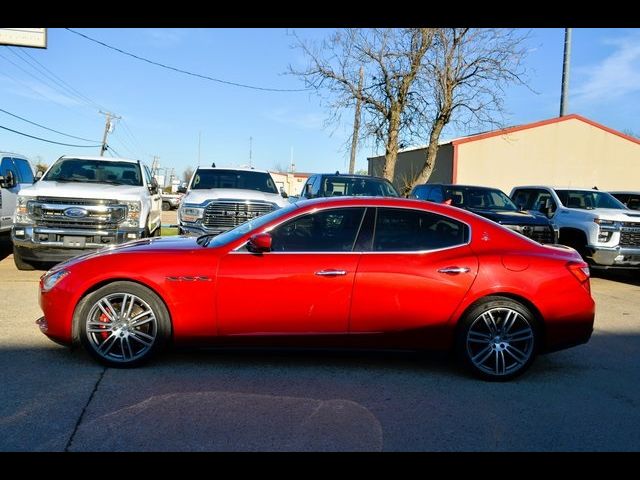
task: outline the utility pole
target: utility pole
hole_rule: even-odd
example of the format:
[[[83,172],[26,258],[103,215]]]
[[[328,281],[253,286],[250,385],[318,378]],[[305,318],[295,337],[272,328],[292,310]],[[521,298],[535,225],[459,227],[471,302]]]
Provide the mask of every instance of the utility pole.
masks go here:
[[[113,119],[119,119],[123,118],[112,113],[100,111],[98,112],[106,116],[106,121],[105,126],[102,143],[100,151],[100,156],[104,156],[104,152],[108,149],[107,141],[107,137],[109,132],[113,131],[113,125],[111,121],[113,117]]]
[[[560,113],[560,117],[565,116],[568,103],[568,88],[570,68],[571,46],[571,40],[572,28],[565,28],[564,56],[563,61],[562,87],[561,90]]]
[[[355,168],[355,160],[357,147],[361,116],[361,97],[364,75],[364,70],[362,66],[360,68],[359,74],[358,95],[356,103],[354,125],[352,140],[350,159],[349,168],[349,173],[353,175]]]
[[[251,169],[252,165],[252,138],[250,135],[249,142],[249,166]]]
[[[289,171],[292,173],[296,172],[295,171],[295,164],[293,158],[293,146],[291,146],[290,149],[290,164]]]

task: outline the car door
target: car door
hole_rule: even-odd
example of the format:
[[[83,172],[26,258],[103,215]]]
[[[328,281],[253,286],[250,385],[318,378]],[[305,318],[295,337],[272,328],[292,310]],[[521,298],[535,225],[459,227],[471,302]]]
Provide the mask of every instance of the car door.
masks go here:
[[[10,188],[0,188],[0,229],[3,231],[10,229],[13,222],[13,216],[16,206],[17,195],[21,186],[17,168],[14,163],[13,158],[6,156],[0,159],[0,176],[4,177],[6,182],[8,173],[11,172],[15,180],[15,185]]]
[[[261,254],[250,253],[246,248],[239,248],[221,258],[217,279],[217,293],[218,331],[220,335],[273,334],[345,334],[348,330],[349,309],[354,279],[360,253],[354,251],[354,245],[365,209],[361,207],[325,209],[300,215],[272,229],[272,251]]]
[[[378,208],[371,250],[362,254],[354,284],[350,325],[350,332],[355,333],[399,332],[446,323],[459,305],[475,279],[478,269],[477,258],[468,245],[471,227],[455,219],[417,209],[403,208]]]
[[[162,198],[159,186],[154,194],[151,190],[151,186],[153,181],[153,177],[148,167],[146,165],[142,167],[144,168],[147,184],[148,192],[150,197],[149,232],[153,232],[156,228],[160,228],[161,223],[162,205]]]

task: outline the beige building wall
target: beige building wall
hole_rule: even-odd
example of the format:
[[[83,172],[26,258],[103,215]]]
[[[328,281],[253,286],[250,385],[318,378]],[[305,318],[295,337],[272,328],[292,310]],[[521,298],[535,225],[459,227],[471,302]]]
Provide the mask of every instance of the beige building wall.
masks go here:
[[[300,195],[303,186],[310,175],[306,174],[275,172],[270,172],[276,184],[277,188],[283,187],[284,191],[290,196],[295,195]]]
[[[506,134],[458,144],[456,183],[485,185],[499,188],[508,194],[514,186],[535,184],[589,188],[596,186],[601,190],[640,190],[640,145],[629,140],[577,119],[563,121],[539,126]]]

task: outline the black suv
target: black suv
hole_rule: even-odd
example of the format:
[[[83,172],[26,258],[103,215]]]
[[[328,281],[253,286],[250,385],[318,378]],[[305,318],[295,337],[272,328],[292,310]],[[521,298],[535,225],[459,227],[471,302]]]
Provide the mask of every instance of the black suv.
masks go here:
[[[640,192],[636,191],[619,191],[621,192],[613,191],[608,192],[621,202],[628,208],[634,210],[640,210]]]
[[[307,199],[321,197],[344,196],[374,196],[399,197],[398,193],[391,183],[387,180],[382,178],[364,175],[341,174],[337,172],[334,174],[316,174],[308,178],[301,192],[301,199]]]
[[[521,211],[507,195],[498,189],[488,187],[444,184],[425,184],[414,187],[409,197],[439,203],[444,203],[473,212],[491,220],[541,243],[557,243],[557,236],[549,219],[541,213],[533,211]]]

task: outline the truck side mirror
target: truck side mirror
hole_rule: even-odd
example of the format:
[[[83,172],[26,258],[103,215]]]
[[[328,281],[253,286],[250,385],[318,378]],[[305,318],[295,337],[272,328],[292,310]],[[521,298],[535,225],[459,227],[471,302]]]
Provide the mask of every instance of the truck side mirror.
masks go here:
[[[14,174],[11,170],[7,171],[7,172],[5,177],[0,176],[0,187],[8,188],[12,188],[15,187],[16,183],[16,179]]]
[[[303,192],[303,196],[306,198],[312,198],[311,189],[312,189],[312,185],[310,184],[306,184],[305,187],[305,191]]]
[[[179,188],[178,186],[177,192],[179,193],[183,193],[184,195],[187,191],[187,188],[182,186],[181,186]]]
[[[154,178],[152,178],[149,187],[149,191],[153,194],[157,194],[158,192],[158,184],[156,179]]]
[[[39,180],[43,177],[44,173],[42,170],[38,170],[35,175],[34,179],[34,183]]]
[[[548,198],[540,209],[541,213],[543,213],[546,217],[551,218],[553,215],[553,206],[552,202],[550,198]]]
[[[283,187],[280,187],[280,193],[283,198],[285,198],[285,199],[289,197],[289,196],[286,192]]]

